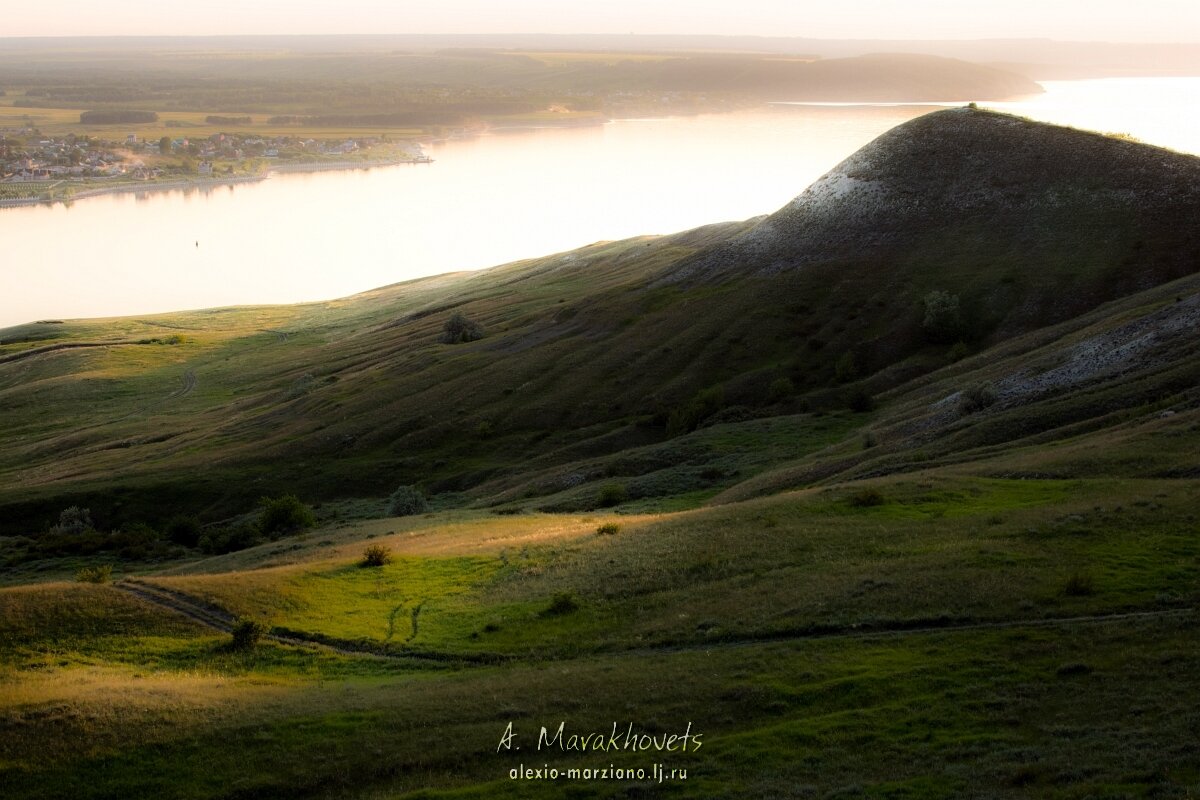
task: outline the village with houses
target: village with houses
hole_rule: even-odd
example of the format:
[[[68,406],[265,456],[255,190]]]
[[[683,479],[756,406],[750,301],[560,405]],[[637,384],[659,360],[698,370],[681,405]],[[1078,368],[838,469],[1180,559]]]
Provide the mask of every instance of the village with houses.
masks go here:
[[[0,205],[17,205],[65,200],[109,192],[183,187],[211,182],[239,182],[264,179],[272,171],[300,171],[432,162],[418,143],[389,141],[386,135],[354,138],[321,139],[282,135],[266,136],[243,133],[215,133],[204,137],[163,136],[154,140],[131,132],[118,141],[85,135],[43,135],[36,127],[0,128]]]

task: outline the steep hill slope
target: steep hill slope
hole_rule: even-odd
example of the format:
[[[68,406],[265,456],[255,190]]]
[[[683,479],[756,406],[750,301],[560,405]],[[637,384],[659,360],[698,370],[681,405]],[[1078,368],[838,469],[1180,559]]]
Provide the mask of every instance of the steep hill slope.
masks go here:
[[[843,437],[857,446],[872,394],[886,402],[879,414],[898,453],[926,423],[927,405],[990,376],[961,377],[924,405],[916,401],[926,376],[965,352],[980,352],[979,368],[987,367],[1008,343],[1194,272],[1200,265],[1200,160],[1144,145],[969,109],[934,113],[897,128],[852,157],[774,216],[667,236],[609,243],[482,272],[419,280],[331,303],[264,309],[220,309],[149,319],[37,325],[0,332],[0,401],[7,425],[0,435],[0,524],[9,532],[36,530],[72,501],[90,506],[108,525],[166,516],[181,508],[213,520],[248,509],[261,494],[294,491],[312,500],[383,496],[398,483],[418,483],[446,504],[530,502],[546,508],[587,508],[604,477],[652,473],[654,463],[685,464],[643,495],[689,494],[693,502],[778,463],[801,459]],[[457,311],[480,323],[488,335],[470,343],[442,344],[441,327]],[[926,324],[931,291],[958,302],[958,313],[934,335]],[[780,485],[827,477],[862,461],[793,474]],[[709,466],[688,448],[725,448],[726,462]],[[738,437],[714,437],[712,424],[741,420]],[[1008,407],[1010,384],[998,382],[996,412]],[[1052,359],[1070,340],[1051,338],[1044,358]],[[771,416],[794,420],[777,429],[763,423]],[[988,445],[1017,435],[997,428]],[[1133,314],[1137,298],[1111,313]]]

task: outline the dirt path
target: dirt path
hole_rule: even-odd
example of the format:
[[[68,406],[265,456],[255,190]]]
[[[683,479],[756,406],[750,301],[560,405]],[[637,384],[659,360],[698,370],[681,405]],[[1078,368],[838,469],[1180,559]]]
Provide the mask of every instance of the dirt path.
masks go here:
[[[773,643],[793,643],[824,639],[858,640],[880,639],[944,633],[948,634],[977,631],[1070,626],[1128,621],[1190,617],[1198,613],[1196,608],[1175,608],[1150,611],[1136,611],[1105,614],[980,622],[960,622],[901,624],[872,629],[849,626],[778,631],[698,643],[691,642],[669,643],[629,649],[601,649],[585,655],[593,656],[670,654],[740,648]],[[491,664],[519,660],[519,656],[492,654],[460,654],[429,652],[398,653],[387,648],[315,634],[292,631],[276,627],[267,637],[280,643],[310,647],[317,646],[340,654],[365,656],[410,662]],[[206,626],[230,634],[236,621],[229,612],[190,595],[134,579],[126,579],[112,585],[150,603],[172,610]],[[412,621],[415,635],[417,623],[415,612]]]
[[[178,389],[165,397],[163,401],[167,401],[183,397],[194,391],[198,384],[198,380],[194,371],[190,369],[185,371],[182,377],[182,386]]]

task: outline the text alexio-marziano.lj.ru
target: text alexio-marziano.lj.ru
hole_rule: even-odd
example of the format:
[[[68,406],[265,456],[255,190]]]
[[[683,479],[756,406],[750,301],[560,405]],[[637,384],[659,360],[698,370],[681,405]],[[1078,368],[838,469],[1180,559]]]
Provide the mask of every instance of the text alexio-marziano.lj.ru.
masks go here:
[[[688,722],[685,730],[679,734],[651,734],[636,730],[632,722],[625,728],[614,722],[610,731],[583,733],[568,733],[564,720],[552,731],[545,726],[541,727],[537,737],[536,748],[539,752],[556,749],[563,753],[623,752],[695,753],[702,747],[702,733],[692,733],[692,722]],[[523,764],[508,771],[510,779],[541,780],[556,780],[562,777],[570,779],[630,779],[643,780],[651,778],[659,782],[670,779],[685,780],[687,776],[686,770],[673,769],[667,770],[662,764],[654,764],[649,773],[644,769],[614,767],[559,769],[546,764],[541,767],[530,767]],[[497,746],[497,752],[521,750],[513,723],[509,722]]]

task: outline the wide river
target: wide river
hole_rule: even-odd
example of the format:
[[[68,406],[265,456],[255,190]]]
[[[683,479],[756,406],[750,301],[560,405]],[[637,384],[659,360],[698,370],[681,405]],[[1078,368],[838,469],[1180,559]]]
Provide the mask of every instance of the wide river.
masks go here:
[[[308,174],[280,174],[260,183],[201,190],[102,196],[62,205],[0,209],[0,327],[43,318],[128,315],[235,304],[282,303],[333,298],[419,276],[489,266],[639,234],[668,233],[718,221],[746,218],[776,210],[848,155],[893,126],[935,109],[935,105],[775,105],[756,111],[724,115],[618,121],[596,127],[498,132],[428,145],[434,164]],[[1200,154],[1200,78],[1132,78],[1043,83],[1047,93],[1013,102],[983,104],[1047,121],[1110,132],[1129,133],[1149,143]]]

